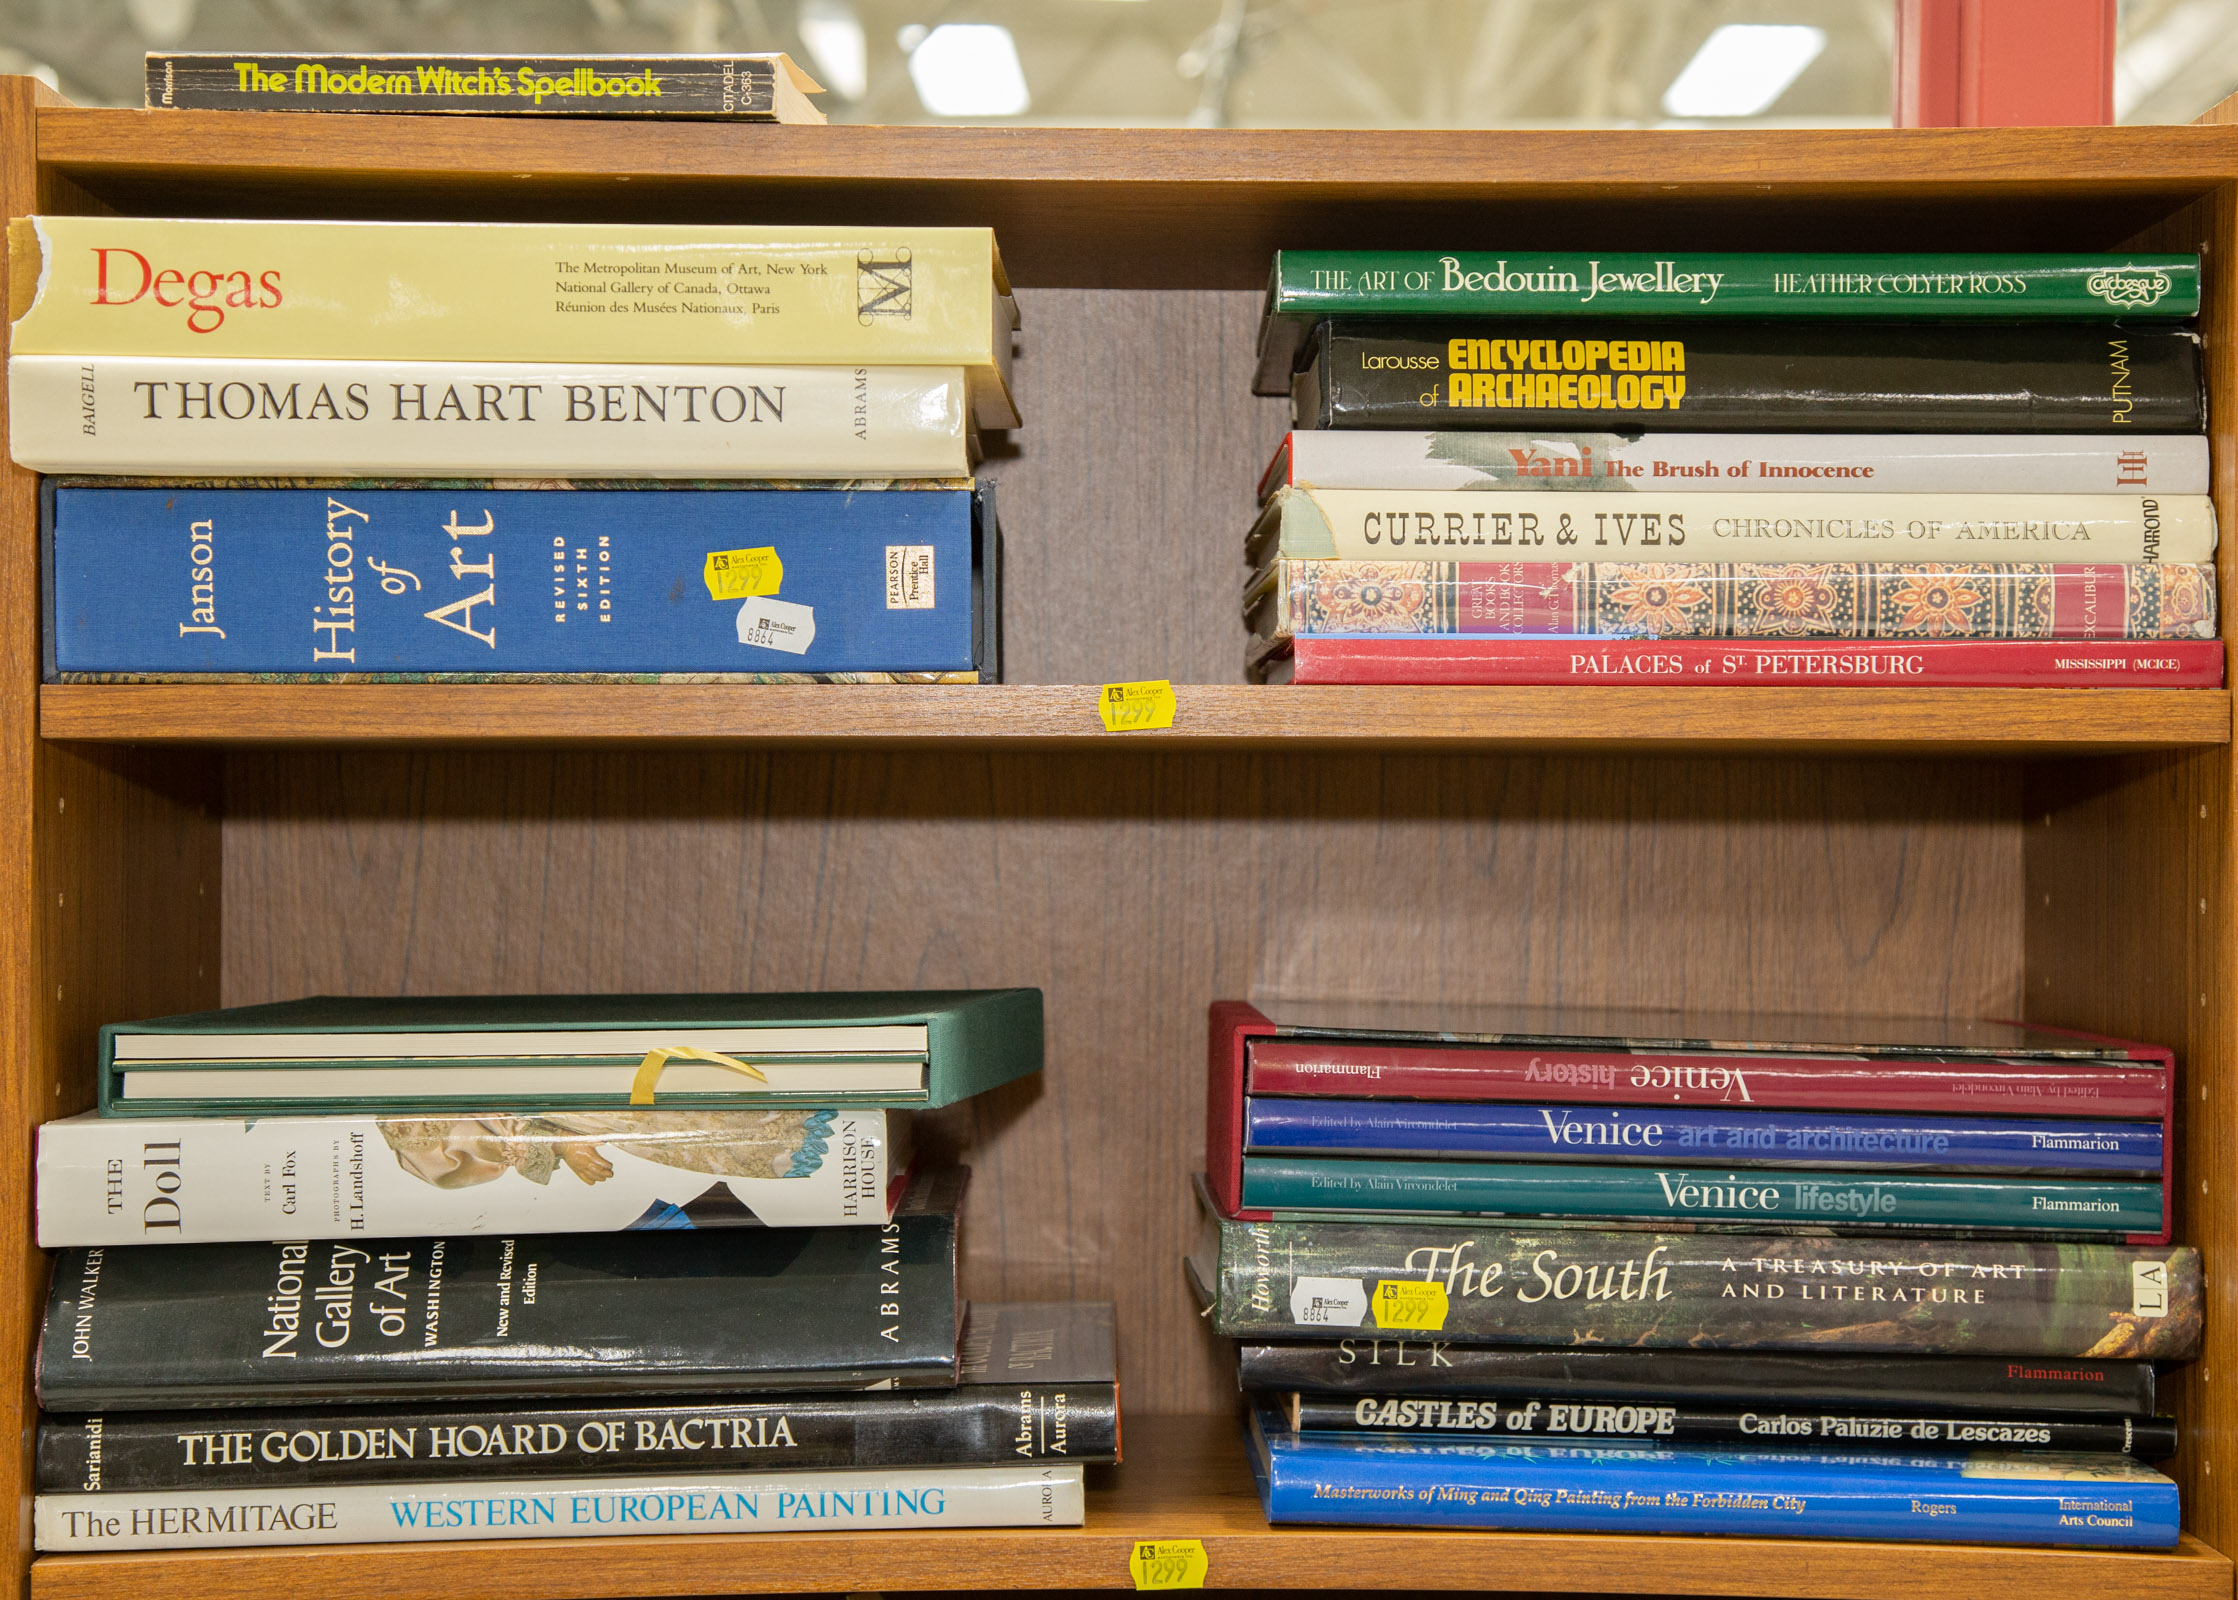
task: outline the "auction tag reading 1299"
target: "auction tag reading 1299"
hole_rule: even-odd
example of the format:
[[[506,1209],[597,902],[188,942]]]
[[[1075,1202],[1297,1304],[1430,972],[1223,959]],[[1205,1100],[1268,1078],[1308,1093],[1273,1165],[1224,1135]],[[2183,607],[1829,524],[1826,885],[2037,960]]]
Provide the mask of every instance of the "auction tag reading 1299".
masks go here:
[[[774,546],[707,553],[703,567],[703,577],[712,599],[718,601],[772,595],[780,593],[784,567]]]
[[[1098,696],[1098,713],[1106,730],[1116,732],[1171,728],[1176,710],[1176,698],[1169,680],[1150,680],[1137,682],[1104,684]]]
[[[1208,1570],[1208,1557],[1200,1540],[1136,1541],[1129,1559],[1129,1568],[1136,1590],[1203,1588]]]
[[[1371,1313],[1378,1328],[1442,1331],[1449,1311],[1449,1298],[1445,1285],[1436,1282],[1378,1280],[1371,1301]]]

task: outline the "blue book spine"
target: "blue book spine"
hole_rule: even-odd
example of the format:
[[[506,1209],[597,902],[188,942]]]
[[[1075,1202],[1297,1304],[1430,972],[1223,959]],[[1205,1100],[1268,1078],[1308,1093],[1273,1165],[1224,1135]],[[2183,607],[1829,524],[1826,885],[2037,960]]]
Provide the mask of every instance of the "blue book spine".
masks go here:
[[[441,483],[386,487],[126,487],[64,481],[47,485],[51,671],[105,674],[721,674],[972,671],[978,667],[981,520],[971,489],[843,490],[715,487],[507,488]]]
[[[1243,1162],[1242,1206],[1282,1213],[1440,1213],[1511,1217],[1741,1222],[1771,1228],[1803,1225],[1851,1230],[1920,1227],[2156,1236],[2162,1229],[2163,1193],[2159,1183],[1945,1175],[1889,1175],[1821,1170],[1405,1160],[1386,1158],[1247,1155]]]
[[[2053,1452],[1891,1455],[1774,1450],[1434,1441],[1403,1435],[1290,1434],[1280,1418],[1259,1410],[1251,1420],[1253,1464],[1269,1522],[1277,1523],[1723,1535],[2144,1548],[2171,1548],[2179,1532],[2178,1489],[2173,1481],[2126,1456]]]
[[[1672,1108],[1271,1098],[1254,1096],[1246,1103],[1246,1146],[1248,1150],[1614,1161],[1705,1161],[1791,1166],[2112,1173],[2148,1178],[2161,1172],[2163,1129],[2158,1123],[1919,1116],[1905,1113],[1836,1114],[1683,1107]]]

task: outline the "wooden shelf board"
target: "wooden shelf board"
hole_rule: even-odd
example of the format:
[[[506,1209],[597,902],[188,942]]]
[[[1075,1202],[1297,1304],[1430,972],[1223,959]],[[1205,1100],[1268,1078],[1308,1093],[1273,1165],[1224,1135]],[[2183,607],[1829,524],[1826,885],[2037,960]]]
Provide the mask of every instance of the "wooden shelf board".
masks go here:
[[[1262,1517],[1234,1421],[1227,1417],[1135,1418],[1126,1423],[1127,1463],[1090,1490],[1087,1526],[1078,1529],[659,1537],[443,1544],[438,1579],[428,1547],[408,1545],[43,1557],[32,1567],[30,1600],[114,1600],[143,1594],[169,1600],[347,1600],[431,1592],[496,1600],[589,1600],[593,1597],[898,1590],[1131,1587],[1126,1560],[1136,1539],[1200,1538],[1209,1556],[1208,1587],[1454,1589],[1912,1599],[1919,1595],[2025,1592],[2036,1600],[2121,1594],[2125,1600],[2231,1600],[2232,1562],[2190,1535],[2171,1553],[1867,1542],[1269,1527]]]
[[[65,684],[40,690],[41,733],[46,739],[168,744],[789,745],[1085,746],[1128,750],[1329,745],[1381,747],[1936,752],[2028,755],[2229,744],[2232,702],[2228,690],[1505,688],[1175,686],[1179,706],[1172,730],[1107,734],[1096,715],[1096,686],[919,686],[440,684]]]

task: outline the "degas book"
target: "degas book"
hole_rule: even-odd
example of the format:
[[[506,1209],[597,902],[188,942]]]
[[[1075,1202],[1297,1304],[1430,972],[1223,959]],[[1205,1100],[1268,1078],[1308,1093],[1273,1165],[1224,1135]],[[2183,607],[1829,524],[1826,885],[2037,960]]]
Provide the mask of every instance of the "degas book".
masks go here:
[[[264,1489],[519,1478],[601,1477],[635,1473],[827,1469],[1118,1460],[1119,1428],[1112,1306],[1106,1303],[974,1303],[965,1313],[955,1390],[820,1392],[747,1399],[606,1396],[564,1403],[525,1401],[399,1406],[341,1403],[318,1408],[110,1413],[42,1418],[37,1447],[41,1492]]]
[[[964,367],[977,421],[993,429],[1018,425],[1008,379],[1017,312],[991,230],[980,228],[865,229],[755,225],[339,222],[44,216],[10,222],[12,355],[303,359]]]
[[[909,1113],[871,1108],[508,1111],[480,1107],[433,1116],[199,1117],[125,1118],[85,1114],[44,1124],[37,1135],[37,1227],[43,1247],[373,1236],[564,1233],[765,1226],[881,1226],[901,1196],[909,1164]]]
[[[642,1535],[649,1533],[825,1532],[923,1528],[1079,1526],[1084,1520],[1083,1467],[1061,1462],[996,1466],[891,1468],[872,1471],[670,1475],[325,1487],[314,1491],[196,1490],[40,1495],[34,1504],[34,1546],[50,1552]]]
[[[37,1392],[45,1410],[69,1413],[473,1399],[643,1395],[711,1396],[839,1389],[954,1388],[957,1373],[956,1214],[966,1174],[957,1168],[916,1176],[891,1222],[881,1226],[727,1230],[90,1247],[57,1254],[40,1345]]]
[[[1713,490],[1723,493],[1812,490],[1852,493],[2208,494],[2205,435],[1752,434],[1451,430],[1297,430],[1285,435],[1259,481],[1260,500],[1282,487],[1383,490]]]
[[[8,362],[10,454],[18,464],[41,472],[168,477],[513,477],[822,480],[959,479],[972,472],[974,439],[961,367],[603,365],[525,362],[243,360],[173,357],[16,355]]]
[[[323,997],[104,1025],[99,1043],[101,1115],[274,1115],[290,1111],[401,1114],[487,1110],[501,1100],[509,1111],[792,1105],[942,1106],[1042,1069],[1042,1003],[1039,989],[843,992],[576,996]]]
[[[1582,314],[1687,320],[1819,317],[1887,321],[2187,318],[2201,302],[2197,255],[1784,253],[1586,253],[1284,250],[1275,255],[1262,314],[1254,392],[1283,394],[1300,346],[1315,323],[1329,316],[1439,317],[1493,315],[1548,319]]]
[[[1000,540],[988,490],[697,487],[665,484],[501,486],[483,482],[247,487],[219,484],[125,487],[101,480],[43,480],[50,674],[141,677],[518,677],[973,671],[995,677]]]
[[[251,111],[333,111],[715,119],[754,122],[822,124],[827,119],[808,99],[822,88],[783,53],[638,56],[580,55],[317,54],[149,52],[146,62],[146,108]]]
[[[2147,1548],[2171,1548],[2180,1533],[2177,1484],[2127,1455],[2043,1451],[1881,1454],[1827,1450],[1459,1441],[1390,1434],[1290,1432],[1279,1413],[1257,1408],[1248,1426],[1255,1478],[1270,1522],[1759,1536]]]

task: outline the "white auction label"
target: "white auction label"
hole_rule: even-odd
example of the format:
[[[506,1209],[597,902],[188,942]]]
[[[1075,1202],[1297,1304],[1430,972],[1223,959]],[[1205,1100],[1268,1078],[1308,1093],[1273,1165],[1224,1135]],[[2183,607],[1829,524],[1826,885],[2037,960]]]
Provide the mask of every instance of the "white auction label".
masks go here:
[[[1293,1323],[1303,1326],[1361,1326],[1367,1314],[1369,1299],[1364,1282],[1358,1279],[1302,1276],[1295,1280],[1290,1299]]]
[[[737,615],[737,637],[742,644],[800,655],[809,649],[815,637],[816,626],[812,607],[767,596],[754,596],[743,603]]]

